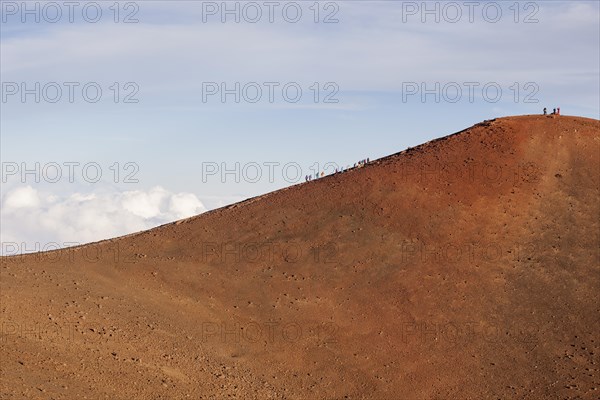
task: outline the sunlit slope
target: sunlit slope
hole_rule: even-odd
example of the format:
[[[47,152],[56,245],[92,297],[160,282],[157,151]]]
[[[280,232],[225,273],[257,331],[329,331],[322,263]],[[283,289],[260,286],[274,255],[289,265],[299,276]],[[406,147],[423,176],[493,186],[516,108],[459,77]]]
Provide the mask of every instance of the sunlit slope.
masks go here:
[[[371,163],[365,167],[300,185],[142,233],[59,252],[2,259],[1,278],[2,321],[1,398],[163,398],[429,398],[597,398],[600,392],[599,357],[600,129],[600,121],[571,117],[524,116],[494,120]]]

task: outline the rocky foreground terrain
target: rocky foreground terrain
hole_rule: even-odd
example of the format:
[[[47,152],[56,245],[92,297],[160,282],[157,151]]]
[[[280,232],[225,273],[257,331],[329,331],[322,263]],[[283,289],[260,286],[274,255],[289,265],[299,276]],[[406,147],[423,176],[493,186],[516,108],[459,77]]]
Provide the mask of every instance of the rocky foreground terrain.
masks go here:
[[[1,334],[0,339],[0,399],[501,399],[598,399],[600,395],[600,236],[600,121],[564,116],[526,116],[497,119],[367,164],[361,168],[295,186],[138,234],[59,251],[0,259]]]

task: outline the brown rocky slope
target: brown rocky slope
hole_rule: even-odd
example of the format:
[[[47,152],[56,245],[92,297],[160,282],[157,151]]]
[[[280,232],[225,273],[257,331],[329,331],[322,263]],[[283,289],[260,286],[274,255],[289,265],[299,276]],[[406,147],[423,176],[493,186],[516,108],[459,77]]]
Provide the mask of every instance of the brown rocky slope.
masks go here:
[[[572,117],[525,116],[496,119],[371,163],[367,166],[279,191],[149,231],[71,249],[1,259],[1,399],[189,399],[210,398],[371,399],[598,398],[600,394],[600,288],[599,247],[600,123],[596,120]]]

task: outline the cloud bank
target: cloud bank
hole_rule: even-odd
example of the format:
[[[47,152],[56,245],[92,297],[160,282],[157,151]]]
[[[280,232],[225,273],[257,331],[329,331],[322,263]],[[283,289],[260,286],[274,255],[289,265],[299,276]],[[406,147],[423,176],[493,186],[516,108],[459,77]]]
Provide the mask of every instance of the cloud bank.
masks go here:
[[[28,185],[15,188],[5,193],[1,201],[0,217],[3,223],[0,228],[3,255],[22,253],[47,249],[50,244],[66,247],[70,243],[84,243],[105,239],[151,228],[155,226],[202,213],[208,210],[195,194],[187,193],[172,193],[159,186],[147,190],[119,191],[100,189],[86,193],[78,192],[62,196],[39,190]]]

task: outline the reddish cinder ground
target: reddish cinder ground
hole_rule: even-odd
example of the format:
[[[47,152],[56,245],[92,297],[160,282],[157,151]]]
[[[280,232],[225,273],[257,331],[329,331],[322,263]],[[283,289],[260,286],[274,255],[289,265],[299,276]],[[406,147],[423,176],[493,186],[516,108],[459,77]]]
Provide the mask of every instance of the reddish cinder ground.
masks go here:
[[[600,288],[599,247],[600,124],[598,120],[570,117],[523,116],[487,121],[464,131],[373,162],[364,167],[292,187],[145,232],[57,252],[1,258],[1,399],[196,399],[205,398],[348,399],[596,399],[600,397]]]

